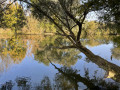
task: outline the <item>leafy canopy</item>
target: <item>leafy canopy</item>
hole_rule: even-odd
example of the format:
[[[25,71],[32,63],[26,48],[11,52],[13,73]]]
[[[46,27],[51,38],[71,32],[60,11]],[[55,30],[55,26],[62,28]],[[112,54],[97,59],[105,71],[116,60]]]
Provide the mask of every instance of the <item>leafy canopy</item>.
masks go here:
[[[17,3],[17,2],[13,4],[8,7],[4,12],[0,13],[1,15],[2,13],[1,21],[0,25],[2,26],[0,27],[9,28],[15,31],[16,33],[16,30],[20,30],[26,23],[25,14],[22,7]]]

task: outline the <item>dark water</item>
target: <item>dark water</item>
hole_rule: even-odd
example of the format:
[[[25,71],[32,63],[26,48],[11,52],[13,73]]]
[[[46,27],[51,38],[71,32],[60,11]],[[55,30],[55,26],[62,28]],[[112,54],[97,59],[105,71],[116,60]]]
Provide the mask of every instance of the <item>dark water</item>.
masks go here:
[[[85,90],[83,89],[99,90],[110,89],[115,90],[119,89],[120,83],[119,85],[120,79],[120,73],[113,69],[109,68],[110,67],[116,66],[118,67],[118,71],[120,71],[119,67],[120,65],[120,38],[118,37],[102,36],[86,37],[81,39],[83,45],[87,47],[90,50],[96,55],[98,55],[106,60],[111,63],[113,63],[113,65],[112,65],[108,63],[108,67],[104,66],[104,60],[100,62],[99,63],[97,59],[93,61],[89,60],[85,55],[78,50],[76,49],[66,49],[58,48],[64,45],[70,45],[70,43],[66,40],[60,37],[54,36],[43,36],[31,35],[23,36],[25,35],[21,35],[17,37],[10,37],[2,36],[0,39],[0,90]]]

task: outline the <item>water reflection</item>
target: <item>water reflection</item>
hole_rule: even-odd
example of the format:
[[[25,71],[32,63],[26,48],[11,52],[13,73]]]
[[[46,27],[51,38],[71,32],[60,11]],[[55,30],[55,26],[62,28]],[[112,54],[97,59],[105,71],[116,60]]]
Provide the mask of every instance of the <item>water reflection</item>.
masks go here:
[[[92,90],[95,89],[114,89],[114,90],[119,88],[119,86],[118,82],[120,82],[120,68],[118,64],[116,62],[120,59],[119,48],[120,43],[119,42],[119,37],[100,37],[98,36],[93,39],[89,37],[84,38],[82,39],[82,43],[84,46],[82,46],[85,51],[81,50],[81,52],[77,49],[70,47],[61,47],[66,45],[70,45],[71,43],[61,37],[55,36],[38,36],[30,35],[25,36],[21,35],[17,37],[5,38],[0,39],[0,73],[4,74],[0,74],[0,81],[2,80],[0,83],[1,87],[0,85],[1,90],[16,90],[17,87],[21,90],[55,90],[53,89],[59,90],[57,89],[64,90],[72,90],[77,89],[75,90],[84,89],[88,89],[88,88]],[[91,46],[88,48],[98,46],[98,48],[104,44],[107,45],[111,43],[112,44],[112,48],[108,48],[112,51],[111,52],[109,59],[111,60],[106,59],[106,57],[101,57],[94,54],[89,50],[84,47],[85,46]],[[100,69],[104,70],[104,73],[99,74],[101,75],[96,75],[96,73],[100,70],[92,72],[94,76],[91,77],[91,72],[86,69],[95,64],[96,65],[95,69]],[[32,69],[30,72],[29,70],[27,75],[24,74],[24,70],[27,66],[31,66],[31,68],[37,67],[37,69]],[[79,63],[82,63],[78,65],[80,65],[84,63],[88,64],[87,65],[84,67],[79,68],[81,67],[75,66]],[[16,67],[20,65],[22,65],[20,69],[18,69],[14,70],[13,68],[9,70],[9,67]],[[33,71],[34,70],[38,75],[38,77],[32,76],[34,75],[29,73]],[[19,73],[20,71],[20,76],[18,75],[13,75],[12,77],[11,74],[11,72]],[[40,81],[35,81],[34,78],[38,78],[37,79],[41,78]],[[50,71],[51,75],[51,76],[47,75],[48,71]],[[84,76],[82,71],[80,70],[84,69]],[[7,74],[7,79],[3,80],[6,76]],[[98,76],[103,75],[103,78]],[[87,57],[86,57],[82,54],[84,53]],[[25,75],[27,77],[20,77]],[[92,64],[90,66],[88,63]],[[42,78],[40,76],[43,74]],[[14,76],[14,79],[10,78],[13,77]],[[9,77],[8,78],[9,74],[11,77]],[[110,81],[107,79],[110,78]],[[13,65],[16,64],[16,66]],[[89,67],[86,67],[88,65]]]
[[[95,78],[90,80],[89,74],[87,70],[85,70],[85,74],[84,77],[81,77],[79,73],[78,75],[78,70],[71,68],[65,67],[57,68],[53,63],[54,67],[60,72],[57,74],[56,75],[56,82],[60,84],[57,85],[60,85],[62,89],[63,90],[72,89],[79,90],[80,88],[78,83],[80,82],[87,86],[86,90],[87,89],[94,90],[102,90],[107,89],[111,90],[119,88],[118,87],[116,84],[110,83],[106,83],[101,77],[101,79],[96,77],[96,76],[93,77]]]
[[[15,38],[14,36],[11,38],[5,39],[1,39],[0,42],[0,71],[2,71],[2,72],[8,68],[9,68],[11,64],[18,64],[22,62],[22,61],[25,57],[27,49],[27,42],[21,40],[23,39],[19,38]]]
[[[120,38],[120,37],[115,37],[113,40],[114,45],[114,49],[113,47],[111,51],[112,51],[112,57],[113,57],[118,60],[120,60],[120,40],[119,42]]]
[[[116,83],[105,82],[102,78],[96,78],[94,75],[94,79],[89,80],[91,79],[90,78],[88,74],[89,74],[87,70],[85,73],[85,76],[83,77],[80,76],[80,74],[78,74],[79,71],[75,69],[68,67],[70,68],[66,67],[63,67],[59,68],[55,66],[55,65],[51,63],[54,67],[54,68],[58,70],[60,72],[56,73],[56,74],[54,78],[54,83],[52,84],[48,76],[46,76],[40,81],[38,82],[40,83],[31,83],[31,78],[29,77],[17,77],[14,82],[13,80],[12,82],[12,80],[5,82],[7,83],[2,84],[0,90],[14,90],[12,89],[17,90],[79,90],[81,88],[79,84],[79,82],[83,83],[86,87],[86,89],[95,90],[114,90],[112,89],[117,90],[118,88],[118,87]]]
[[[24,58],[26,54],[26,50],[27,46],[25,41],[22,41],[22,39],[13,37],[7,40],[1,40],[1,48],[0,46],[1,50],[0,48],[1,53],[0,51],[1,55],[1,59],[4,60],[5,57],[10,56],[14,63],[20,63]]]
[[[94,36],[88,36],[90,35],[83,37],[82,42],[83,45],[87,45],[91,47],[99,46],[100,45],[105,44],[109,44],[114,37],[110,36],[98,36],[100,35]]]
[[[112,57],[118,60],[120,60],[120,47],[114,47],[112,50]]]

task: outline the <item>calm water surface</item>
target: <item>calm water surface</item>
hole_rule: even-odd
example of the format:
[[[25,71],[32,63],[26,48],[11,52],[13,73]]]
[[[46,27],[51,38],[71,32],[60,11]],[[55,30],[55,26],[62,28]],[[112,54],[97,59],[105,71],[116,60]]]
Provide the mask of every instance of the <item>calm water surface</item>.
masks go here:
[[[61,44],[62,45],[69,45],[70,43],[66,40],[60,37],[54,36],[46,36],[26,35],[21,35],[17,37],[11,37],[1,36],[0,41],[0,90],[82,90],[87,89],[96,90],[94,89],[103,90],[110,89],[114,90],[118,90],[120,85],[119,83],[120,81],[120,73],[114,71],[114,68],[112,71],[109,67],[112,67],[111,64],[108,64],[108,67],[105,66],[100,62],[96,62],[99,61],[97,59],[93,61],[89,60],[85,55],[78,50],[76,49],[63,49],[59,48]],[[111,37],[107,36],[103,37],[95,36],[94,38],[92,37],[88,37],[81,39],[83,45],[87,47],[90,50],[96,55],[98,55],[111,63],[113,63],[113,66],[117,66],[120,67],[120,38],[118,37]],[[117,71],[120,71],[119,67]]]

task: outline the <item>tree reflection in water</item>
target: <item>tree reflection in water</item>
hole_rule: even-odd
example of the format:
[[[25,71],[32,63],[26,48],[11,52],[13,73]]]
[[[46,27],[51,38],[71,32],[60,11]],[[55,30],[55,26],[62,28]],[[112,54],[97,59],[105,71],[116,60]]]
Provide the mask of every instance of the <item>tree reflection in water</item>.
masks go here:
[[[79,82],[84,83],[82,84],[86,85],[86,89],[89,90],[87,89],[94,90],[117,90],[118,88],[118,86],[116,84],[110,83],[105,82],[103,79],[101,79],[94,77],[95,78],[90,80],[90,78],[86,75],[84,76],[86,77],[83,77],[79,74],[78,73],[79,71],[75,69],[68,67],[63,67],[59,68],[55,66],[55,65],[51,63],[54,67],[54,68],[58,70],[58,73],[56,73],[54,80],[56,82],[52,83],[51,82],[48,76],[46,76],[39,82],[41,83],[35,83],[34,85],[29,77],[17,77],[14,83],[14,81],[9,81],[4,84],[1,85],[0,90],[13,90],[11,89],[20,90],[78,90],[82,87],[79,86]],[[86,70],[86,74],[89,73]]]
[[[118,37],[117,37],[113,39],[114,47],[111,49],[112,53],[112,57],[118,60],[120,60],[120,36]]]
[[[31,82],[30,84],[30,78],[26,77],[18,77],[17,79],[16,77],[17,88],[18,86],[19,90],[28,90],[32,87],[30,87]]]
[[[49,65],[48,58],[48,56],[50,60],[53,60],[51,61],[58,64],[62,64],[63,66],[66,65],[64,66],[69,66],[69,67],[73,65],[75,65],[76,62],[78,62],[76,61],[82,57],[79,55],[80,51],[86,55],[89,61],[94,63],[104,70],[106,71],[106,76],[104,77],[109,78],[111,78],[115,80],[116,81],[120,81],[120,79],[118,78],[120,75],[120,67],[104,59],[99,56],[94,54],[88,49],[84,46],[81,45],[81,47],[79,47],[76,49],[77,48],[72,49],[68,48],[55,48],[52,46],[60,46],[58,42],[56,42],[56,40],[60,40],[63,45],[70,45],[70,43],[66,40],[61,39],[63,38],[55,37],[57,38],[53,40],[55,41],[51,41],[53,42],[48,44],[47,43],[43,45],[45,45],[44,49],[40,50],[37,50],[35,53],[35,60],[38,60],[41,64],[41,62],[45,64],[45,65]],[[101,40],[97,39],[96,38],[96,42],[98,42],[100,44],[104,43],[108,43],[110,42],[109,37],[105,37],[104,41],[103,38],[103,37],[99,39]],[[86,42],[87,45],[87,43],[90,44],[88,43],[92,40],[89,41],[88,39],[89,42]],[[45,42],[44,39],[43,42]],[[112,76],[109,75],[113,74],[112,75]]]
[[[40,42],[38,37],[38,39],[33,40],[35,41],[36,40],[37,43],[33,43],[32,39],[30,38],[29,42],[32,46],[33,44],[32,52],[34,55],[34,59],[38,61],[40,63],[44,63],[42,64],[48,65],[52,64],[54,67],[58,72],[55,76],[54,78],[54,82],[53,84],[50,80],[50,77],[46,76],[37,84],[33,84],[30,78],[28,77],[19,77],[14,81],[9,81],[4,84],[0,87],[0,90],[11,90],[16,87],[22,90],[53,90],[51,89],[60,90],[74,90],[74,89],[78,90],[81,88],[79,84],[80,82],[82,83],[88,88],[92,90],[97,89],[95,90],[103,89],[101,90],[108,89],[118,89],[119,84],[107,82],[103,79],[106,78],[112,78],[114,81],[119,82],[120,82],[120,67],[96,55],[95,55],[89,50],[83,46],[80,46],[83,48],[73,49],[61,48],[59,42],[62,42],[62,45],[70,45],[70,44],[67,40],[63,40],[61,37],[56,37],[50,38],[45,37],[44,39],[42,38]],[[18,39],[12,38],[5,41],[6,40],[1,40],[0,49],[0,54],[2,62],[0,70],[4,67],[2,65],[6,66],[5,68],[12,62],[16,63],[20,63],[24,58],[26,54],[27,50],[27,41],[25,40],[21,41],[22,38],[16,38]],[[93,79],[90,79],[89,73],[86,68],[85,73],[85,74],[83,77],[79,72],[79,70],[72,68],[72,65],[75,65],[78,59],[81,59],[80,52],[80,51],[84,53],[87,57],[87,60],[95,64],[100,68],[106,71],[106,76],[105,74],[104,78],[99,78],[96,76],[95,75]],[[82,42],[84,45],[95,46],[105,43],[109,43],[110,42],[107,36],[105,40],[100,39],[92,40],[92,41],[87,39]],[[119,45],[118,41],[113,40],[114,44],[114,46],[112,50],[112,56],[115,58],[119,59],[119,50],[118,50],[120,43]],[[62,65],[61,69],[54,65],[57,64]],[[51,60],[50,62],[48,59],[48,58]],[[9,57],[9,61],[8,59]]]
[[[95,78],[90,80],[90,77],[86,74],[89,74],[88,71],[85,71],[85,77],[82,77],[79,73],[78,75],[78,70],[74,69],[70,67],[65,67],[57,68],[51,61],[51,63],[55,68],[56,69],[60,72],[56,74],[56,76],[55,80],[57,84],[58,85],[60,85],[57,87],[61,86],[62,90],[70,90],[72,87],[72,90],[79,90],[80,88],[78,84],[80,82],[87,86],[87,89],[94,90],[99,90],[110,89],[108,90],[118,89],[118,86],[116,84],[110,83],[105,82],[101,77],[101,79],[94,76],[94,77]]]
[[[77,60],[81,58],[80,54],[79,56],[80,51],[76,49],[62,49],[58,48],[62,46],[56,41],[58,40],[64,45],[68,44],[69,46],[69,42],[68,42],[62,38],[60,37],[53,37],[55,38],[49,37],[52,41],[50,43],[47,38],[47,41],[46,39],[41,42],[39,46],[40,49],[36,49],[36,51],[34,51],[35,59],[36,60],[40,62],[38,63],[44,63],[42,64],[48,65],[50,64],[48,60],[47,61],[48,56],[54,63],[59,63],[61,65],[65,65],[70,67],[71,65],[75,65],[77,61]]]
[[[23,41],[22,40],[21,38],[13,36],[13,37],[7,40],[1,40],[1,46],[0,49],[1,57],[4,61],[5,56],[6,58],[8,54],[9,57],[10,56],[13,61],[13,62],[18,64],[19,63],[25,58],[27,47],[27,42]]]
[[[12,89],[14,85],[12,81],[9,81],[7,82],[1,86],[0,90],[12,90]]]
[[[35,86],[35,89],[38,90],[52,90],[51,82],[49,78],[50,77],[45,76],[41,82],[40,85]]]
[[[14,64],[18,64],[21,63],[24,58],[25,58],[27,50],[27,42],[23,40],[23,42],[21,38],[13,36],[12,38],[5,39],[1,39],[0,42],[0,71],[2,72],[9,68],[10,66],[10,65]]]

